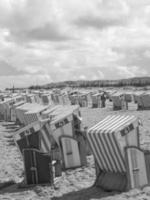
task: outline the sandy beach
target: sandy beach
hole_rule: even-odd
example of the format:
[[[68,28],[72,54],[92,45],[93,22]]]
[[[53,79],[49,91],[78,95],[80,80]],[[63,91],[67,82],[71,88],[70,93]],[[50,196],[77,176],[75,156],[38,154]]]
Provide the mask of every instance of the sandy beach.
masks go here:
[[[92,155],[87,157],[88,162],[87,166],[82,168],[78,168],[74,170],[68,170],[63,173],[61,177],[55,179],[55,182],[53,186],[39,186],[23,188],[20,188],[20,184],[24,178],[23,162],[19,152],[13,141],[12,136],[14,130],[5,122],[0,122],[0,156],[1,160],[0,165],[0,200],[18,200],[22,199],[27,200],[32,200],[36,199],[43,200],[51,199],[64,200],[77,200],[81,199],[86,200],[96,200],[100,199],[111,200],[130,200],[135,199],[142,200],[146,200],[150,199],[150,187],[146,187],[142,189],[135,189],[125,193],[119,194],[115,192],[105,192],[100,188],[94,187],[95,177],[94,159]],[[140,128],[140,139],[141,145],[145,148],[149,149],[150,137],[150,111],[118,111],[121,113],[128,114],[132,114],[137,116],[141,119],[143,123],[143,127]],[[107,109],[94,109],[82,108],[81,110],[83,121],[83,125],[90,127],[105,117],[106,115],[114,113],[119,113],[116,111],[111,111]]]

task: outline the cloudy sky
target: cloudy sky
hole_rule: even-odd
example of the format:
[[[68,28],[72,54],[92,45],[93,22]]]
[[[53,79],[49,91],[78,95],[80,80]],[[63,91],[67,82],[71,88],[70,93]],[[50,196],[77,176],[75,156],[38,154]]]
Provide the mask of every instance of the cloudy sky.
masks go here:
[[[53,81],[74,80],[114,79],[125,78],[137,76],[150,76],[150,70],[150,0],[60,0],[0,0],[0,88],[16,86],[28,86],[32,84],[45,84]]]

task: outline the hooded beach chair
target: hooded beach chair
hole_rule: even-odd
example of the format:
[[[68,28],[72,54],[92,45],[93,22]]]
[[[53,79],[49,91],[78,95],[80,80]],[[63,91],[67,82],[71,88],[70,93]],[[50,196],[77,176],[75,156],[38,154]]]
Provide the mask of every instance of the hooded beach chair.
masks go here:
[[[140,91],[136,92],[134,92],[133,97],[134,97],[134,101],[137,105],[138,106],[138,110],[140,110],[144,108],[143,102],[141,97],[142,97],[143,94],[144,96],[144,92]]]
[[[61,159],[60,154],[58,151],[57,154],[59,154],[56,159],[56,153],[54,154],[52,150],[52,147],[54,143],[56,143],[49,129],[48,121],[37,121],[26,126],[17,131],[14,135],[14,140],[21,154],[21,156],[24,156],[24,152],[26,149],[30,149],[32,155],[32,149],[37,150],[43,155],[50,155],[52,160],[56,160],[55,167],[55,176],[60,176],[61,174],[61,165],[60,161]],[[30,152],[29,153],[30,155]],[[25,160],[24,161],[25,163]],[[43,164],[44,166],[44,163]]]
[[[117,92],[112,94],[111,99],[113,103],[113,109],[116,110],[127,109],[127,103],[125,99],[124,93],[119,91]]]
[[[41,96],[41,100],[43,105],[52,105],[53,104],[52,100],[51,95],[50,93],[46,94],[42,94]]]
[[[78,141],[75,129],[76,129],[80,130],[81,126],[81,121],[79,109],[79,106],[55,106],[57,107],[51,109],[44,112],[43,111],[43,115],[48,117],[51,118],[49,125],[49,129],[61,152],[61,154],[63,158],[63,165],[64,169],[73,168],[78,167],[83,165],[86,155],[81,154],[83,153],[82,149],[85,148],[83,145],[81,147],[81,141]],[[75,154],[75,153],[76,151],[77,156],[81,158],[79,159],[78,160]],[[46,139],[44,143],[43,141],[43,147],[46,142]],[[72,159],[72,162],[69,161]],[[70,152],[68,155],[68,151]]]
[[[143,186],[149,183],[148,173],[149,175],[149,161],[150,155],[148,152],[146,157],[145,151],[140,149],[139,136],[139,120],[135,116],[117,115],[111,115],[113,116],[108,116],[103,120],[88,130],[87,134],[87,138],[95,159],[96,169],[96,180],[95,184],[107,190],[113,190],[124,191],[131,188]]]
[[[54,141],[53,137],[49,129],[48,121],[44,121],[42,122],[36,121],[22,128],[15,132],[14,136],[14,140],[18,148],[22,155],[23,149],[30,148],[34,148],[39,150],[44,153],[50,153],[52,144]]]

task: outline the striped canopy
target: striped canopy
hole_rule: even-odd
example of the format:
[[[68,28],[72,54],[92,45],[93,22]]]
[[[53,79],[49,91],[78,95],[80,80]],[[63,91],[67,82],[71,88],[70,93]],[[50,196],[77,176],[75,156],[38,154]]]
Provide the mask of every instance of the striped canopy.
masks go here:
[[[136,117],[135,116],[121,115],[111,115],[109,116],[108,116],[103,120],[88,130],[87,137],[94,155],[97,162],[101,170],[105,171],[116,172],[126,172],[126,167],[124,155],[123,155],[121,147],[119,143],[122,142],[126,143],[124,136],[134,130],[138,125],[138,121]],[[121,139],[119,142],[117,134]]]

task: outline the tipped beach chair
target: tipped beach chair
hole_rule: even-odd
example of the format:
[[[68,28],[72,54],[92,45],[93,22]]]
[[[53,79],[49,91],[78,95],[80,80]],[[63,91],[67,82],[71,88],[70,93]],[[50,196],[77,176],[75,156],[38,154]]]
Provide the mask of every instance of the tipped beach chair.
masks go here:
[[[49,124],[52,135],[58,146],[61,150],[61,154],[63,159],[63,165],[64,169],[73,168],[81,166],[85,164],[84,160],[85,160],[86,155],[81,154],[83,153],[82,149],[86,147],[80,145],[81,143],[80,139],[77,138],[75,130],[77,127],[80,131],[80,124],[79,124],[77,119],[79,118],[79,106],[57,106],[56,109],[52,109],[50,113],[51,118],[52,117]],[[77,156],[80,157],[80,162],[76,161],[76,157],[75,153],[76,151]],[[68,160],[72,159],[72,163]],[[67,154],[69,150],[70,154]],[[69,156],[69,157],[66,156],[70,155]]]
[[[150,180],[148,177],[150,165],[150,155],[148,151],[146,155],[144,150],[140,149],[139,134],[139,120],[135,116],[115,115],[111,115],[113,116],[108,116],[103,120],[88,130],[87,134],[87,138],[95,159],[96,169],[96,180],[95,185],[99,186],[107,190],[112,190],[125,191],[132,188],[139,187],[143,186],[148,184]]]
[[[14,136],[14,140],[20,152],[22,153],[23,149],[30,148],[35,148],[45,153],[50,153],[51,151],[51,147],[54,140],[50,131],[49,127],[48,122],[42,122],[36,121],[38,122],[34,122],[22,128],[15,132]]]
[[[55,168],[55,176],[60,176],[61,174],[61,169],[60,165],[61,165],[60,161],[61,159],[60,154],[58,151],[57,153],[52,151],[52,146],[55,142],[49,128],[48,122],[41,122],[37,121],[26,126],[17,131],[14,135],[14,140],[21,154],[22,157],[23,155],[23,151],[24,153],[25,149],[34,149],[39,150],[39,152],[44,153],[50,155],[52,160],[56,160]],[[59,154],[58,156],[56,155]],[[59,170],[58,168],[59,165]],[[42,155],[44,155],[43,153]]]
[[[23,152],[24,165],[25,175],[25,184],[29,185],[42,184],[48,184],[52,185],[53,183],[53,177],[52,164],[52,160],[50,155],[45,153],[43,153],[38,150],[33,148],[28,148],[30,149],[24,149]]]
[[[63,168],[65,169],[78,167],[82,166],[86,164],[86,162],[84,162],[86,159],[86,154],[82,154],[82,149],[86,147],[82,145],[81,147],[80,143],[81,144],[80,138],[79,140],[76,135],[75,129],[77,126],[77,120],[75,120],[78,116],[78,111],[79,113],[78,106],[73,106],[71,107],[70,108],[70,112],[69,110],[65,112],[65,111],[60,114],[53,119],[55,120],[51,122],[51,127],[53,136],[55,139],[55,140],[60,147],[63,160]],[[79,130],[80,128],[80,123],[78,126]]]

